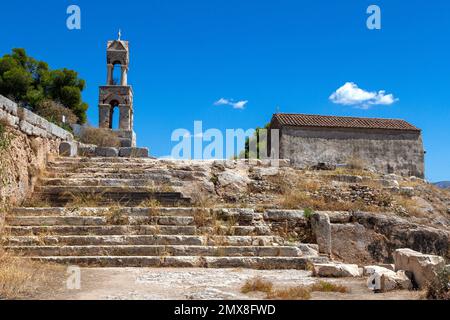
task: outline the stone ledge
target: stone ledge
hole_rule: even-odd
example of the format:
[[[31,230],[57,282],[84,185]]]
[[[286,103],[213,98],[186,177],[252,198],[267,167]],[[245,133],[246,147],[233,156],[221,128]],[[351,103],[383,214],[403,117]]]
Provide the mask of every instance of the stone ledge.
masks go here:
[[[28,110],[20,107],[14,102],[0,95],[0,119],[4,119],[11,126],[22,131],[29,136],[35,136],[45,138],[56,138],[68,141],[73,141],[73,135],[69,132],[54,124]]]
[[[77,156],[88,157],[105,157],[109,158],[113,157],[136,158],[149,158],[149,148],[142,148],[128,147],[124,148],[104,147],[99,147],[95,145],[88,145],[77,142],[75,143],[62,143],[60,146],[60,155],[73,157]]]
[[[149,149],[147,148],[127,147],[124,147],[119,149],[119,155],[120,157],[139,158],[148,158],[149,154]]]

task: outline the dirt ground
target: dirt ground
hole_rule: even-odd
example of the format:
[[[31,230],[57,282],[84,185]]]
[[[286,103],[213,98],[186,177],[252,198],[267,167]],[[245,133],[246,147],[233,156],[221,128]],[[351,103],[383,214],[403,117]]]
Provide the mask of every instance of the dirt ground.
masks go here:
[[[145,268],[81,268],[81,285],[79,290],[68,290],[65,279],[59,290],[54,290],[36,295],[33,299],[58,300],[189,300],[208,300],[212,299],[229,300],[264,299],[265,295],[258,293],[242,294],[240,290],[246,280],[259,276],[272,282],[275,288],[284,288],[296,286],[308,286],[321,279],[311,277],[310,271],[288,270],[260,270],[238,269],[167,269]],[[351,293],[327,293],[315,292],[311,295],[313,300],[406,300],[420,299],[420,292],[398,291],[376,294],[366,288],[366,278],[342,278],[340,279],[325,279],[329,282],[344,285],[350,289]]]

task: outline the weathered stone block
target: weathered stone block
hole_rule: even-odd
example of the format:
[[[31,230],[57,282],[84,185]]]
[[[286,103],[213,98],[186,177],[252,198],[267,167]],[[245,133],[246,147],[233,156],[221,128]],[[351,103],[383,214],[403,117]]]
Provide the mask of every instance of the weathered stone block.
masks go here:
[[[52,134],[55,136],[64,140],[73,140],[73,135],[67,131],[58,126],[55,125],[51,123],[49,123],[50,129],[51,134]]]
[[[361,176],[353,175],[334,175],[330,178],[334,181],[349,183],[360,183],[364,180],[363,179]]]
[[[119,131],[113,131],[121,140],[121,147],[136,147],[136,134],[133,132],[135,131],[117,130]]]
[[[303,256],[318,256],[319,249],[317,244],[310,244],[300,243],[297,247],[299,248]]]
[[[96,148],[98,148],[94,145],[85,145],[83,144],[78,146],[78,155],[84,157],[95,157],[96,155]]]
[[[401,187],[400,190],[399,190],[401,194],[406,196],[410,197],[414,196],[415,191],[413,187]]]
[[[141,158],[147,158],[149,155],[149,149],[147,148],[138,148],[128,147],[126,148],[120,148],[119,151],[119,156],[122,157]]]
[[[65,157],[75,157],[78,153],[78,147],[76,143],[74,142],[61,142],[59,148],[59,155]]]
[[[396,270],[402,270],[411,272],[413,274],[414,280],[420,288],[425,288],[427,284],[431,283],[435,279],[437,275],[445,266],[445,261],[441,256],[423,254],[419,252],[409,249],[398,249],[394,252],[394,256],[395,266]]]
[[[47,131],[40,128],[41,127],[33,126],[32,135],[35,136],[45,138],[49,137],[50,135]]]
[[[242,208],[224,208],[222,209],[213,209],[213,213],[217,215],[218,218],[225,220],[234,220],[241,223],[246,224],[250,224],[261,219],[261,214],[256,212],[252,209]]]
[[[23,109],[23,107],[21,112],[22,114],[22,120],[24,120],[33,125],[36,126],[39,124],[39,119],[40,117],[32,112],[26,109]]]
[[[273,209],[275,210],[267,210],[264,214],[264,219],[270,221],[277,221],[296,220],[303,220],[305,219],[303,210],[277,210]]]
[[[0,108],[4,109],[7,112],[15,116],[18,116],[18,108],[17,104],[3,96],[0,95]]]
[[[119,155],[119,151],[117,148],[109,147],[97,147],[95,150],[95,156],[100,157],[118,157]]]
[[[4,110],[0,109],[0,119],[4,120],[9,126],[16,127],[19,123],[19,118],[11,114]]]
[[[311,218],[312,230],[316,237],[316,241],[319,246],[319,251],[324,254],[331,255],[332,250],[331,243],[331,226],[330,219],[328,215],[323,213],[314,213]]]
[[[330,263],[326,264],[313,264],[313,276],[320,277],[359,277],[362,275],[359,268],[357,264],[337,264]]]
[[[411,281],[403,270],[396,272],[383,268],[378,268],[374,269],[370,269],[369,277],[367,283],[368,288],[377,292],[386,292],[398,289],[412,289],[412,283]],[[370,266],[365,268],[371,268]]]
[[[347,211],[321,211],[317,213],[327,214],[329,217],[331,223],[348,223],[351,221],[352,217],[352,213],[351,213]]]
[[[132,140],[124,138],[120,138],[119,141],[120,139],[120,144],[121,148],[131,148],[132,146]]]
[[[371,275],[375,273],[380,273],[392,271],[392,270],[386,268],[381,266],[373,265],[371,266],[367,266],[363,267],[363,275],[367,276]]]
[[[19,127],[22,132],[28,135],[32,135],[33,133],[33,126],[29,123],[27,121],[21,120],[19,124]]]

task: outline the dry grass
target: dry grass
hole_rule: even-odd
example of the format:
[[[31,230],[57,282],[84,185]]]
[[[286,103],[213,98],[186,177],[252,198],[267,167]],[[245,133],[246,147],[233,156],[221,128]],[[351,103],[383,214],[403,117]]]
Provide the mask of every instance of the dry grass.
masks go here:
[[[65,124],[74,124],[78,122],[78,117],[69,109],[65,107],[61,104],[57,102],[50,100],[44,100],[37,105],[35,111],[36,113],[49,121],[54,123],[60,126],[66,127]],[[65,123],[63,123],[63,115],[65,118]]]
[[[137,206],[139,207],[148,209],[148,214],[150,217],[157,216],[159,213],[158,209],[161,205],[159,201],[155,199],[148,199],[143,201]]]
[[[260,292],[267,293],[267,294],[271,293],[273,289],[273,285],[271,282],[264,279],[260,277],[258,277],[247,280],[243,287],[241,289],[241,293],[248,294],[246,293],[255,292]]]
[[[268,299],[277,300],[309,300],[311,297],[311,292],[308,288],[300,286],[296,287],[294,287],[283,289],[279,289],[269,293],[266,298]]]
[[[283,208],[290,209],[310,208],[317,209],[321,209],[327,205],[321,197],[317,199],[312,197],[308,193],[304,191],[295,190],[291,190],[287,192],[282,195],[280,203]]]
[[[326,199],[324,196],[311,194],[310,192],[295,188],[290,188],[290,189],[281,194],[279,198],[279,207],[286,209],[304,209],[308,208],[313,210],[324,211],[357,211],[376,212],[380,211],[380,207],[368,204],[362,199],[354,201],[336,201],[332,199]],[[390,199],[380,199],[380,203],[388,201]]]
[[[344,293],[348,293],[350,292],[349,288],[348,288],[344,286],[324,281],[318,281],[320,282],[316,283],[309,288],[313,292],[333,292]]]
[[[51,207],[51,206],[47,200],[34,196],[33,197],[27,200],[22,204],[24,207],[28,207],[43,208]]]
[[[120,147],[121,143],[118,137],[113,131],[109,129],[87,127],[82,130],[81,135],[77,137],[80,142],[87,144],[93,144],[102,147]]]
[[[202,208],[212,208],[214,207],[216,203],[214,201],[210,196],[206,196],[206,195],[200,192],[196,193],[195,193],[191,195],[192,201],[194,206]]]
[[[63,195],[69,197],[69,200],[65,206],[65,207],[70,208],[90,207],[94,207],[98,206],[98,204],[102,202],[103,198],[103,193],[94,193],[96,192],[88,193],[76,193],[68,192]]]
[[[155,190],[156,190],[156,192],[168,193],[175,192],[175,189],[169,184],[165,184],[157,186]]]
[[[424,215],[422,211],[418,209],[418,208],[417,204],[415,200],[411,198],[403,196],[394,196],[394,199],[396,203],[404,208],[410,216],[419,217],[424,217]]]
[[[62,285],[63,267],[34,261],[25,258],[15,257],[8,253],[0,249],[0,299],[19,299],[28,298],[39,292],[46,291],[51,291]]]
[[[215,218],[213,214],[207,209],[200,208],[196,208],[193,213],[194,223],[197,227],[204,227],[212,225],[215,220]]]
[[[426,186],[426,183],[422,182],[424,181],[416,180],[400,180],[399,183],[400,187],[411,187],[415,188],[421,186]],[[434,188],[438,188],[433,185],[429,185],[429,187],[433,189]]]
[[[347,168],[357,170],[363,170],[367,167],[367,163],[359,157],[355,155],[353,155],[346,160]]]
[[[450,301],[450,271],[443,269],[434,280],[434,281],[427,286],[425,294],[425,298],[429,300],[443,300]]]
[[[326,172],[324,172],[323,176],[325,177],[331,175],[350,175],[366,177],[375,178],[378,176],[374,173],[363,169],[352,168],[346,167],[339,167],[332,171]]]
[[[245,294],[253,292],[261,292],[266,293],[266,299],[277,300],[310,300],[312,292],[324,292],[328,293],[332,292],[343,293],[350,293],[350,289],[344,286],[331,283],[325,281],[321,281],[310,286],[300,286],[285,288],[274,289],[273,283],[260,277],[256,277],[246,281],[243,287],[241,288],[241,292]]]
[[[128,215],[123,212],[120,207],[116,206],[117,207],[112,207],[107,211],[105,216],[106,216],[107,223],[111,225],[128,225],[130,224],[130,220]]]

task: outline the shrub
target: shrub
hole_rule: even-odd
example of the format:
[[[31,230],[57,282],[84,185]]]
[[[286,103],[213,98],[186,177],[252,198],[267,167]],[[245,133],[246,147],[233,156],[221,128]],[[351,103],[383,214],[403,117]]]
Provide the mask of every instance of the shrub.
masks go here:
[[[48,99],[42,101],[38,103],[35,109],[35,112],[49,121],[59,126],[66,128],[70,128],[70,124],[76,124],[78,121],[78,117],[69,109],[65,107],[60,103]],[[63,122],[63,117],[65,117],[65,122]]]
[[[267,299],[284,300],[309,300],[311,297],[311,291],[307,288],[299,286],[298,287],[294,287],[290,288],[277,290],[272,292],[267,295]]]
[[[367,166],[367,165],[364,160],[356,156],[352,156],[346,160],[348,169],[358,170],[362,170],[366,168]]]
[[[318,281],[320,282],[314,284],[310,287],[311,291],[316,292],[334,292],[345,293],[349,293],[350,291],[347,287],[340,285],[324,281]]]
[[[314,210],[313,210],[310,208],[305,208],[304,211],[304,216],[306,219],[310,219],[313,214],[314,214]]]
[[[79,141],[86,144],[91,144],[96,145],[102,147],[120,147],[120,140],[116,134],[109,129],[88,127],[85,127],[81,132],[80,136],[78,136]]]
[[[272,292],[273,284],[269,281],[265,280],[260,277],[258,277],[251,279],[247,280],[243,287],[241,288],[241,292],[245,294],[251,292],[263,292],[268,294]]]
[[[450,271],[444,268],[438,275],[435,280],[430,283],[427,287],[426,292],[426,298],[430,300],[450,300]]]
[[[34,261],[21,257],[15,257],[0,248],[0,300],[5,299],[13,299],[30,297],[35,293],[44,289],[49,290],[57,289],[62,281],[64,275],[63,271],[63,267],[46,264]]]

